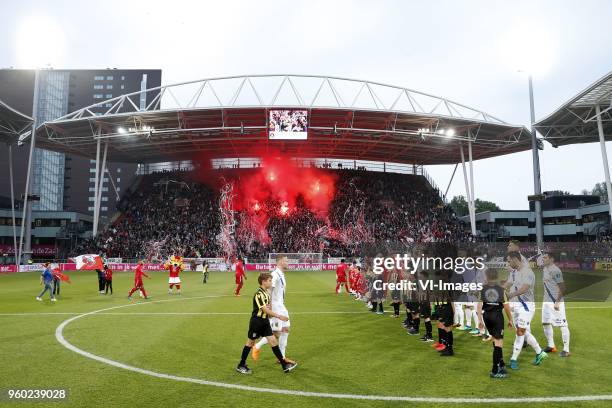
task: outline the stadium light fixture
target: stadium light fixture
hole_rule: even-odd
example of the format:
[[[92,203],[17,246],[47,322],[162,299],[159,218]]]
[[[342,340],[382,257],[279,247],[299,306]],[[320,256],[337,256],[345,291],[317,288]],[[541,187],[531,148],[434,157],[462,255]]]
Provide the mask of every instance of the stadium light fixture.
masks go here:
[[[119,127],[117,130],[117,131],[119,134],[123,134],[127,133],[126,129],[123,127]]]
[[[445,134],[449,137],[453,137],[455,134],[455,129],[451,128],[450,128],[446,130]]]

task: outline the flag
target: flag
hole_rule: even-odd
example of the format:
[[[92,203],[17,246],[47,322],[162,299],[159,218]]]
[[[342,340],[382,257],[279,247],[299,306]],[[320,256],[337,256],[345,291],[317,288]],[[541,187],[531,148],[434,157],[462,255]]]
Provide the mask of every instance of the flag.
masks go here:
[[[59,267],[56,267],[56,268],[52,270],[53,275],[57,277],[63,281],[69,283],[71,283],[70,278],[62,273]]]
[[[76,270],[88,270],[103,269],[103,262],[101,257],[98,255],[87,254],[89,255],[81,255],[73,258],[73,260],[76,264]]]

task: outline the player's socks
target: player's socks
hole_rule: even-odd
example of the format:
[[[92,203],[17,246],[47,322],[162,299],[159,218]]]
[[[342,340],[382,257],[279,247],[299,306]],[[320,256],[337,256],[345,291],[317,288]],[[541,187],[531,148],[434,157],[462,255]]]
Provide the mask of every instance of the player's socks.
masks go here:
[[[543,326],[543,330],[545,337],[547,341],[547,347],[551,349],[555,347],[554,340],[554,335],[553,328],[551,324],[544,324]]]
[[[497,373],[503,361],[502,359],[502,355],[503,351],[501,347],[495,346],[494,345],[493,352],[493,364],[492,371],[490,372]]]
[[[377,310],[377,304],[379,303],[375,302],[371,302],[372,306],[372,307],[371,311],[374,312],[378,311]]]
[[[537,354],[541,354],[542,350],[536,338],[532,335],[530,331],[525,332],[525,341],[533,348],[536,353]]]
[[[286,356],[286,349],[288,338],[289,333],[287,332],[281,332],[280,336],[279,337],[279,347],[283,356]]]
[[[512,360],[516,361],[517,360],[519,355],[522,350],[525,339],[525,335],[519,335],[517,334],[514,341],[513,348],[513,353],[511,359]]]
[[[418,333],[420,329],[420,317],[418,318],[414,318],[413,321],[413,326],[414,330]]]
[[[568,327],[561,327],[560,330],[561,330],[563,345],[563,351],[567,353],[569,353],[570,339],[570,332]]]
[[[282,353],[278,345],[271,348],[274,354],[278,360],[281,364],[283,368],[284,369],[287,363],[286,363]]]
[[[378,303],[379,312],[383,313],[384,312],[383,307],[383,303],[381,302]]]
[[[399,316],[400,312],[400,305],[399,303],[395,303],[393,304],[394,314],[395,316]]]
[[[245,345],[242,352],[241,357],[240,364],[239,362],[239,367],[244,366],[246,366],[246,360],[252,348],[246,345]]]
[[[471,320],[472,314],[470,309],[467,308],[464,310],[465,314],[465,327],[470,327],[471,329]]]
[[[431,321],[427,320],[425,322],[426,334],[427,338],[432,337],[432,325]]]
[[[260,341],[256,343],[255,348],[260,349],[261,349],[261,347],[268,343],[268,341],[266,337],[263,337]]]

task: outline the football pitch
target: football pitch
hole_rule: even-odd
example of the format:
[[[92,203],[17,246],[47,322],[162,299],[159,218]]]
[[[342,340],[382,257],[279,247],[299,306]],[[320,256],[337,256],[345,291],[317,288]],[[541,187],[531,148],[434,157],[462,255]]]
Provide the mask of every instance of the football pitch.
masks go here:
[[[257,273],[249,273],[241,298],[233,297],[233,273],[212,273],[208,284],[202,284],[200,273],[183,272],[183,295],[167,294],[167,272],[152,272],[144,284],[153,299],[125,298],[133,280],[133,272],[114,273],[114,296],[98,294],[96,272],[70,272],[71,284],[63,283],[58,302],[52,304],[46,294],[43,303],[34,299],[40,290],[38,273],[0,274],[0,388],[5,395],[7,389],[68,389],[68,398],[52,405],[69,407],[232,406],[341,406],[378,407],[462,405],[466,398],[481,406],[518,406],[507,400],[536,398],[522,403],[545,407],[597,407],[612,406],[612,400],[565,401],[567,396],[594,400],[593,396],[612,395],[612,325],[612,302],[571,302],[566,304],[571,333],[571,357],[564,359],[554,352],[539,367],[531,364],[535,353],[527,347],[519,358],[520,368],[504,380],[489,379],[492,344],[455,330],[455,357],[441,358],[429,343],[421,343],[416,336],[408,336],[399,319],[392,319],[388,302],[383,316],[370,313],[362,302],[333,293],[336,275],[332,272],[287,272],[287,307],[292,318],[286,356],[300,363],[292,373],[283,374],[268,345],[263,348],[259,362],[247,361],[254,373],[248,377],[234,372],[246,337]],[[537,310],[531,329],[542,346],[546,346]],[[508,363],[515,333],[506,330],[504,357]],[[3,394],[0,406],[44,406],[41,402],[9,402]],[[561,345],[560,332],[554,330],[557,347]]]

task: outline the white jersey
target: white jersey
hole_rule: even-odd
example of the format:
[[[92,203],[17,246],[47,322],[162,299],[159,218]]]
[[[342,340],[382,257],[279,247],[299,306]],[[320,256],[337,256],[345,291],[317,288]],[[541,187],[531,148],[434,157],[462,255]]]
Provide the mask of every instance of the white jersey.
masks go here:
[[[564,282],[561,270],[557,266],[553,264],[548,266],[544,266],[543,270],[544,302],[555,302],[558,298],[560,293],[559,284]]]
[[[535,287],[535,275],[532,269],[528,266],[527,262],[523,264],[519,270],[512,270],[509,275],[508,280],[511,284],[510,288],[510,292],[517,292],[523,285],[528,285],[528,290],[524,293],[520,295],[512,297],[509,301],[512,303],[518,303],[525,308],[530,307],[535,301],[535,297],[534,293]]]
[[[286,282],[284,272],[278,268],[276,268],[272,273],[271,303],[272,310],[285,309],[284,303],[286,287]]]

